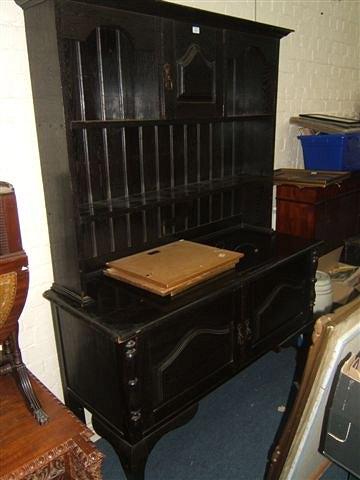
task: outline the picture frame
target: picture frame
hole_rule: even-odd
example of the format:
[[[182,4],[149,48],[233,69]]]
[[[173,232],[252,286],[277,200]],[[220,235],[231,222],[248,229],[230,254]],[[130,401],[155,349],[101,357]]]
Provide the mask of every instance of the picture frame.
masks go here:
[[[350,353],[359,350],[360,342],[360,297],[356,299],[332,313],[319,317],[315,323],[312,340],[298,394],[288,419],[283,429],[279,442],[273,452],[266,476],[267,480],[296,480],[302,478],[310,480],[319,479],[329,466],[331,462],[318,452],[325,408],[336,370],[340,361]]]

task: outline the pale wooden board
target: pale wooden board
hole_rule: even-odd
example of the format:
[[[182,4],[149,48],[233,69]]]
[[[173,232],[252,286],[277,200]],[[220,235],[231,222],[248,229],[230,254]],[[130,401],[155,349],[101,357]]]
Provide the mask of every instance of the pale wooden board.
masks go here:
[[[186,282],[182,282],[169,288],[164,288],[150,283],[145,280],[140,280],[131,276],[127,276],[124,272],[119,273],[116,269],[110,268],[104,271],[105,275],[125,282],[136,287],[138,287],[161,296],[166,296],[168,295],[173,296],[183,291],[204,281],[214,277],[235,267],[235,263],[219,267],[211,271],[190,279]]]
[[[181,240],[166,245],[107,263],[109,269],[104,271],[108,275],[161,295],[174,294],[186,288],[227,270],[234,268],[235,264],[244,256],[242,252],[234,252],[188,241]]]

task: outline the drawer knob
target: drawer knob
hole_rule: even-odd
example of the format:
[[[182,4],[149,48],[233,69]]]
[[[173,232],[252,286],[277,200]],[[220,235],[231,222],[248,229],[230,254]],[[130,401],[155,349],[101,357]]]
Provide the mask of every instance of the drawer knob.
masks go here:
[[[136,423],[137,422],[140,420],[141,416],[141,411],[139,410],[135,410],[137,411],[131,411],[131,420]]]
[[[138,382],[138,378],[136,377],[132,379],[131,378],[128,382],[128,385],[132,387],[136,386],[136,385]]]
[[[128,359],[132,359],[135,356],[136,350],[137,349],[133,348],[127,351],[126,352],[126,356]]]

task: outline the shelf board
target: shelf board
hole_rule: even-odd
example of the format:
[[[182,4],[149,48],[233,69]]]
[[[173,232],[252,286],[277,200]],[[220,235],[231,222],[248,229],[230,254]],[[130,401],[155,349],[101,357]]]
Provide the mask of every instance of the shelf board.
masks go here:
[[[270,118],[275,118],[275,114],[265,113],[258,113],[256,114],[251,114],[221,117],[197,118],[185,119],[124,119],[102,120],[76,120],[71,122],[71,129],[75,130],[79,129],[98,128],[118,128],[125,127],[150,126],[194,124],[203,123],[207,124],[211,123],[243,121]]]
[[[107,218],[150,209],[159,206],[163,206],[182,203],[187,203],[195,199],[199,199],[203,197],[237,189],[246,183],[257,182],[272,182],[272,177],[241,175],[214,179],[191,184],[165,188],[159,190],[131,195],[127,197],[119,197],[95,201],[91,204],[81,204],[79,210],[82,223],[88,223],[96,219]]]

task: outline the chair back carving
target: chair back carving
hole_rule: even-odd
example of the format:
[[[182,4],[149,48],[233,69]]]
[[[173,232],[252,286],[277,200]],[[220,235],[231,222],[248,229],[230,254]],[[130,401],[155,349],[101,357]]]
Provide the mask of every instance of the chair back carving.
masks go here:
[[[28,261],[27,256],[22,247],[20,230],[16,200],[14,189],[9,183],[4,182],[0,182],[0,343],[3,343],[12,333],[17,331],[18,325],[18,319],[23,309],[27,296],[29,280],[28,265]]]

